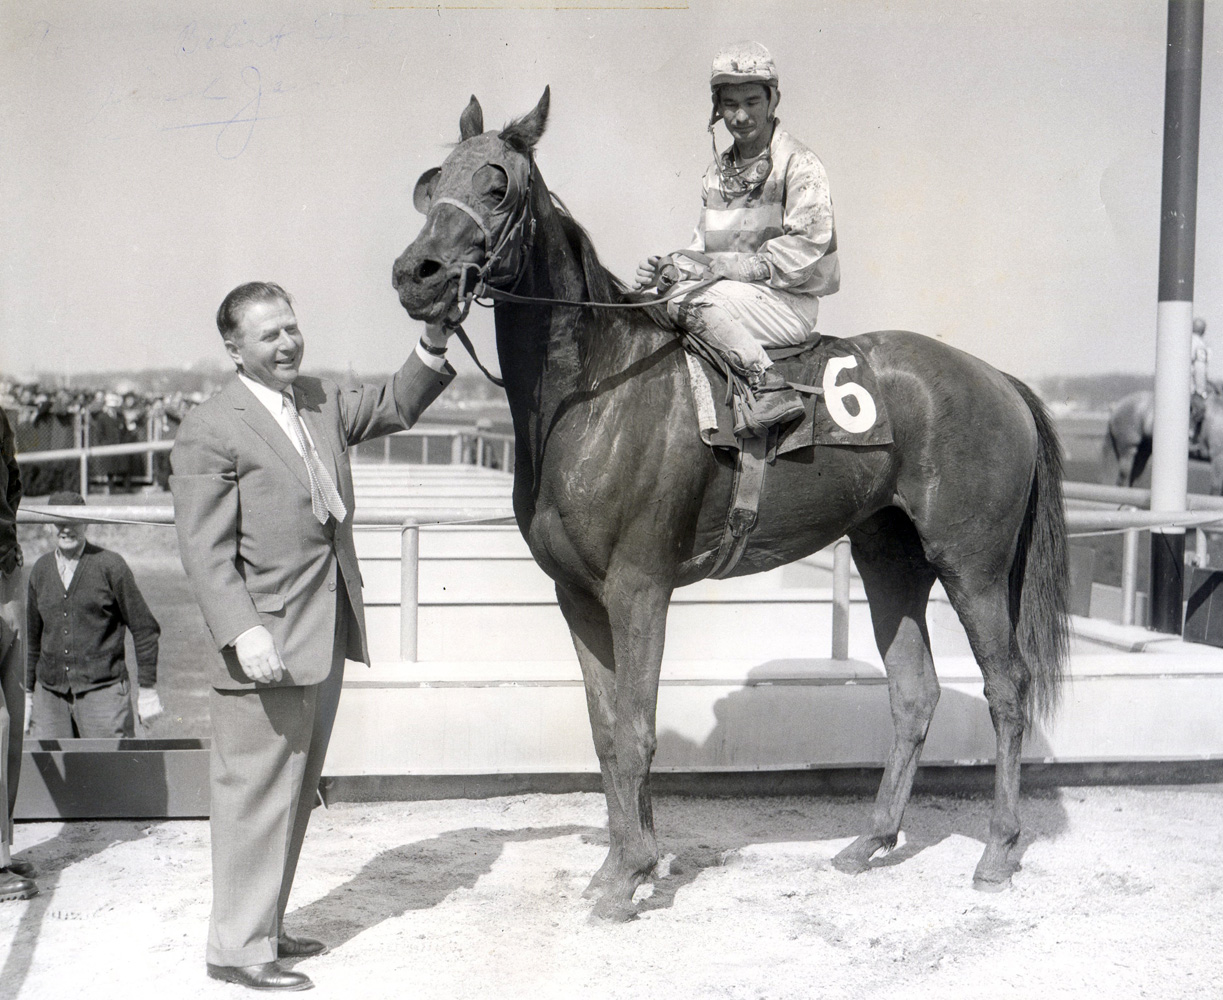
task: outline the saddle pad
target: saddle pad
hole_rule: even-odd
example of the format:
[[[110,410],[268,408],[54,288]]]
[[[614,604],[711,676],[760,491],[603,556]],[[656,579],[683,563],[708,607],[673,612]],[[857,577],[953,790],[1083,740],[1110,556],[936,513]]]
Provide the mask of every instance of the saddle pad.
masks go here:
[[[850,341],[826,336],[809,348],[776,351],[775,368],[788,381],[818,388],[821,394],[800,393],[807,411],[803,419],[785,428],[775,449],[778,455],[814,445],[885,445],[893,442],[889,417],[874,374],[861,350]],[[733,416],[724,373],[690,352],[687,356],[694,403],[702,439],[710,446],[738,450],[740,443],[733,433]]]

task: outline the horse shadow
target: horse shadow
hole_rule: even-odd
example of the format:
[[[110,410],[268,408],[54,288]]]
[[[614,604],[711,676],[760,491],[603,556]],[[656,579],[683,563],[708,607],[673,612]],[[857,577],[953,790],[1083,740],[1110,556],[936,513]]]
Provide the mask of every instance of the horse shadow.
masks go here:
[[[446,831],[430,838],[386,849],[367,862],[347,881],[290,914],[294,927],[321,937],[334,949],[367,930],[410,911],[434,908],[459,889],[472,889],[482,877],[488,875],[508,844],[552,839],[576,834],[607,842],[606,831],[584,825],[573,824],[523,829],[497,829],[470,827]]]
[[[856,730],[860,750],[862,726],[869,730],[867,761],[819,769],[801,766],[779,771],[755,771],[744,761],[738,771],[695,782],[670,771],[656,773],[652,784],[657,793],[690,800],[678,812],[702,811],[692,795],[760,796],[760,822],[748,826],[719,823],[716,808],[709,809],[708,826],[701,830],[671,828],[666,805],[659,812],[659,841],[666,857],[654,881],[652,894],[639,902],[639,911],[669,908],[681,891],[709,871],[733,862],[745,849],[767,844],[827,842],[827,856],[812,859],[818,868],[830,867],[832,855],[866,829],[893,732],[882,669],[871,684],[858,683],[853,710],[831,685],[782,685],[768,682],[785,662],[776,660],[749,671],[748,684],[714,703],[715,726],[700,741],[660,726],[655,762],[689,768],[725,767],[734,748],[748,746],[794,757],[794,741],[805,742],[808,734],[824,729],[835,742],[838,731]],[[945,683],[926,744],[927,755],[940,760],[981,760],[989,763],[921,766],[903,820],[901,845],[871,860],[871,870],[894,868],[956,835],[979,841],[982,850],[987,839],[993,788],[993,729],[985,700]],[[1052,775],[1034,761],[1025,773],[1020,815],[1023,830],[1010,855],[1017,871],[1032,843],[1055,839],[1068,829],[1068,816]],[[1052,754],[1044,726],[1033,722],[1025,737],[1024,760],[1043,760]],[[825,759],[826,750],[813,752],[808,760]],[[979,855],[963,859],[970,872]]]

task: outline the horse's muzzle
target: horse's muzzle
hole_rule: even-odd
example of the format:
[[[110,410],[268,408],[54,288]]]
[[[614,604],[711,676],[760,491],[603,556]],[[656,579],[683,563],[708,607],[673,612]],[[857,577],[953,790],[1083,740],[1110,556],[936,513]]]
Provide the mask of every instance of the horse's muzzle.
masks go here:
[[[454,302],[457,292],[457,288],[454,274],[437,259],[420,254],[411,245],[395,261],[392,271],[392,285],[396,289],[401,304],[413,319],[429,322],[441,318]]]

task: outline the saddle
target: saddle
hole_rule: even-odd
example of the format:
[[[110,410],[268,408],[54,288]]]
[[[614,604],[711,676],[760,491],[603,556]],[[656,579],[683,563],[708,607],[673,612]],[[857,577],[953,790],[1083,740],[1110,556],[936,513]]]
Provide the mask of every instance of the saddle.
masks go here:
[[[863,352],[850,341],[827,337],[794,347],[767,349],[777,371],[802,395],[806,411],[804,417],[781,428],[771,428],[768,438],[738,438],[733,434],[735,405],[741,405],[742,388],[735,385],[736,375],[717,354],[697,338],[688,333],[683,337],[696,416],[702,440],[711,447],[735,452],[736,460],[734,483],[726,523],[710,576],[718,579],[729,575],[740,561],[758,518],[758,507],[766,468],[780,456],[815,446],[877,446],[891,444],[893,439],[886,407],[873,372]]]

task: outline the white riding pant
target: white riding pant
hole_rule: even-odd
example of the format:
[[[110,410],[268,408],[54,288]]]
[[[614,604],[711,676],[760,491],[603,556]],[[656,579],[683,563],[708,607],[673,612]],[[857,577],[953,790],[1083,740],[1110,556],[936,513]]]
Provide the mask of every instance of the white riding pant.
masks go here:
[[[677,297],[667,303],[668,314],[682,327],[704,338],[742,373],[757,372],[772,364],[763,348],[799,345],[810,340],[816,324],[819,302],[818,297],[792,293],[756,283],[721,280],[690,295]],[[696,281],[680,281],[667,293],[696,285]]]

